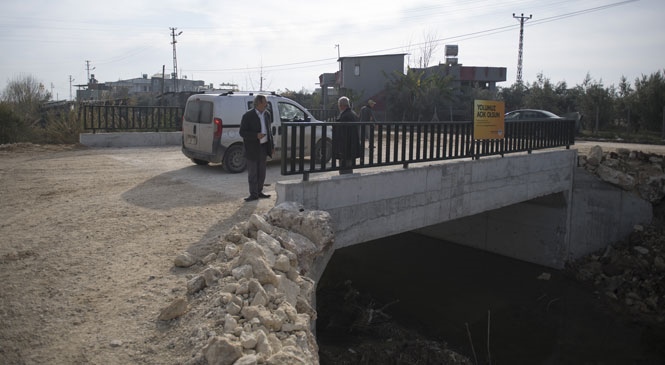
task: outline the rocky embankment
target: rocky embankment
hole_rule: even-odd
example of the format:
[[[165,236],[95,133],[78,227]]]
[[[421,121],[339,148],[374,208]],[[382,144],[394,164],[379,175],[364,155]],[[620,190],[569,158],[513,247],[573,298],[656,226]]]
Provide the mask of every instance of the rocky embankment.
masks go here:
[[[605,152],[598,146],[594,146],[586,156],[579,156],[579,166],[595,174],[602,180],[637,194],[654,205],[654,219],[650,225],[636,226],[630,236],[623,240],[612,244],[602,251],[594,253],[569,264],[567,270],[579,280],[590,285],[597,294],[606,298],[609,305],[619,313],[630,316],[633,320],[647,322],[663,329],[665,325],[665,216],[661,201],[665,195],[665,161],[663,156],[624,149],[619,149],[615,152]]]
[[[315,258],[332,247],[334,237],[330,214],[320,211],[306,211],[295,203],[282,203],[263,216],[253,215],[249,221],[236,225],[219,243],[216,250],[200,260],[186,252],[175,258],[175,266],[186,267],[201,263],[204,268],[199,274],[191,275],[187,283],[187,295],[176,299],[160,313],[159,320],[171,331],[181,326],[187,327],[186,335],[172,346],[182,346],[193,353],[187,364],[230,364],[240,365],[263,364],[318,364],[318,347],[311,328],[317,314],[311,305],[314,294],[314,282],[304,275]]]

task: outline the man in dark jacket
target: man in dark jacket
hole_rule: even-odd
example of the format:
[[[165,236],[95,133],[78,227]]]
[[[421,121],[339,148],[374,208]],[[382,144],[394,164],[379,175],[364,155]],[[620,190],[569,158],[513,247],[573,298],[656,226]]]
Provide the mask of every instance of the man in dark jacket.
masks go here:
[[[345,174],[352,173],[352,168],[355,163],[355,159],[362,156],[362,149],[357,126],[337,126],[333,128],[333,156],[340,161],[340,174]],[[348,98],[344,96],[338,99],[338,106],[340,113],[336,121],[339,122],[357,122],[358,118],[350,107],[350,102]]]
[[[374,116],[373,109],[376,103],[376,102],[371,99],[367,101],[367,105],[363,106],[360,111],[360,122],[375,122],[375,118]],[[369,140],[370,134],[370,126],[369,124],[364,127],[365,129],[365,137],[364,135],[365,140]]]
[[[247,201],[252,201],[261,198],[269,198],[270,195],[262,193],[266,176],[266,166],[267,156],[272,156],[274,149],[274,145],[271,131],[271,116],[270,112],[266,110],[268,104],[265,95],[257,95],[254,99],[254,108],[245,113],[242,118],[239,133],[243,140],[247,165],[249,189],[250,196],[244,199]]]

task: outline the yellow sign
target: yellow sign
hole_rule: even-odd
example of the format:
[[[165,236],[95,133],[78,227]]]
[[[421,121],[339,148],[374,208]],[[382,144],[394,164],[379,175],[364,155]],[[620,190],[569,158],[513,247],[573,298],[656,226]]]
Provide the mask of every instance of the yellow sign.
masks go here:
[[[503,101],[474,100],[474,139],[503,139],[505,132],[504,113],[505,115],[505,105]]]

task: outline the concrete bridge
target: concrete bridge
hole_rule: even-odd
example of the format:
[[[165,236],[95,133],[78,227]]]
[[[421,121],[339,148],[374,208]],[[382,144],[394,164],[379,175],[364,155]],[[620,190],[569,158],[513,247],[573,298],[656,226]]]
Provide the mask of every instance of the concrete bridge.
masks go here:
[[[334,248],[337,249],[405,232],[411,231],[557,269],[563,268],[566,262],[592,252],[624,237],[631,232],[635,224],[649,222],[652,217],[652,205],[640,198],[604,182],[577,166],[577,150],[551,150],[503,157],[490,157],[478,160],[461,160],[414,165],[406,169],[397,167],[368,170],[356,170],[354,174],[314,176],[307,181],[282,181],[277,184],[278,204],[285,201],[299,202],[309,209],[328,211],[334,218],[336,235]],[[319,279],[333,252],[320,260],[311,274],[313,279]]]

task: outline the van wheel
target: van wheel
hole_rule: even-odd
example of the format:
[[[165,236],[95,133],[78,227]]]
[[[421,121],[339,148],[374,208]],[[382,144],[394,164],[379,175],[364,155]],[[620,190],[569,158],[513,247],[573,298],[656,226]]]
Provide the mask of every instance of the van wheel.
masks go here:
[[[322,160],[326,163],[330,161],[332,157],[332,142],[329,138],[324,140],[326,141],[322,140],[317,141],[314,149],[314,153],[315,163],[320,164]],[[323,158],[323,146],[325,142],[325,158]]]
[[[225,152],[223,159],[223,166],[225,170],[231,173],[238,173],[243,172],[246,168],[246,160],[244,154],[243,145],[239,144],[230,146]]]
[[[195,164],[200,165],[208,165],[209,163],[209,161],[202,160],[198,159],[191,159]]]

